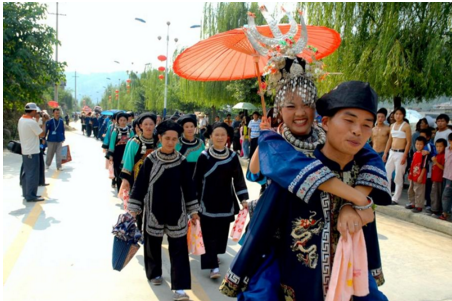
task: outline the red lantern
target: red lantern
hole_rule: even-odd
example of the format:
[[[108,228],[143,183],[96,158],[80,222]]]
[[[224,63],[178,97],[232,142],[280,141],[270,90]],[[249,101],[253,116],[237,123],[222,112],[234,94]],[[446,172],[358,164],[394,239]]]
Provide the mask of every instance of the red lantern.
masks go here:
[[[162,55],[159,55],[158,58],[158,60],[162,61],[162,62],[166,60],[167,59],[166,56]]]
[[[115,93],[118,94],[119,92],[119,90],[116,90]]]
[[[163,76],[162,74],[157,77],[161,80],[165,79],[164,78],[164,74]]]
[[[129,79],[128,78],[126,82],[129,83],[132,81]]]
[[[165,67],[162,66],[157,69],[161,72],[165,71]]]

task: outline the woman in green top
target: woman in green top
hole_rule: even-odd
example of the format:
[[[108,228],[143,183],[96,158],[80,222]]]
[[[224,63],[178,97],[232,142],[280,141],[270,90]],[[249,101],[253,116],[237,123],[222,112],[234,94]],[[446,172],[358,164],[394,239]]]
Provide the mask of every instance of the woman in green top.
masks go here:
[[[142,113],[134,123],[136,124],[139,134],[136,135],[128,141],[126,146],[122,161],[123,164],[120,176],[122,180],[120,191],[130,191],[134,183],[140,169],[146,157],[156,149],[156,143],[158,139],[154,137],[154,131],[156,124],[156,115],[149,113]],[[137,216],[137,225],[140,230],[142,229],[142,214]]]
[[[201,153],[205,150],[205,146],[204,142],[200,139],[195,137],[196,126],[197,124],[196,115],[192,114],[187,114],[180,117],[177,122],[183,129],[183,133],[181,137],[179,137],[179,141],[175,149],[179,152],[186,157],[190,174],[193,175],[195,170],[196,164]]]
[[[120,187],[122,182],[120,177],[121,167],[122,158],[125,150],[125,147],[130,138],[134,137],[134,133],[132,129],[127,126],[128,115],[125,113],[119,113],[117,116],[117,121],[118,125],[116,127],[113,131],[111,135],[108,151],[106,155],[106,158],[113,162],[114,172],[115,177],[116,181],[116,186],[119,192]]]

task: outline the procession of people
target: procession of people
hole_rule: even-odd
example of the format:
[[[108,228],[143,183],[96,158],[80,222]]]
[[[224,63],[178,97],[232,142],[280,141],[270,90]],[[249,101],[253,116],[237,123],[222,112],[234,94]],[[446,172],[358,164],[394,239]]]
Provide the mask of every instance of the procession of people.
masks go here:
[[[450,218],[452,189],[452,131],[447,130],[448,115],[441,115],[437,118],[438,130],[434,138],[426,120],[420,120],[416,133],[412,134],[404,107],[396,108],[389,117],[386,109],[379,109],[377,93],[369,83],[355,80],[344,81],[325,94],[319,95],[317,84],[322,71],[314,72],[315,62],[309,62],[291,51],[300,45],[285,41],[278,44],[278,54],[268,55],[268,85],[265,89],[275,97],[270,114],[240,112],[233,117],[230,112],[222,122],[218,115],[213,123],[203,114],[176,112],[172,115],[159,115],[155,112],[135,112],[119,110],[108,115],[99,108],[81,113],[81,131],[84,136],[98,140],[99,148],[98,156],[105,164],[115,195],[140,232],[144,262],[144,275],[152,286],[163,285],[162,243],[167,239],[170,264],[170,286],[174,300],[190,300],[186,290],[193,288],[189,246],[187,242],[190,228],[199,225],[204,252],[198,255],[202,277],[221,280],[217,283],[221,294],[241,300],[301,300],[312,301],[359,300],[389,300],[379,288],[385,281],[374,206],[397,205],[402,194],[406,169],[409,168],[409,204],[405,207],[416,213],[424,211],[443,220]],[[53,109],[53,119],[47,116],[38,124],[36,103],[28,103],[18,125],[22,149],[23,169],[20,176],[24,199],[30,203],[44,200],[37,193],[41,170],[50,167],[55,156],[57,170],[62,170],[61,148],[65,138],[64,122],[59,109]],[[242,234],[239,250],[228,269],[220,269],[220,255],[226,253],[232,225],[240,212],[248,214],[249,221]],[[251,201],[246,180],[261,184],[260,198]],[[47,156],[45,161],[39,143],[45,137]],[[263,42],[254,48],[262,54]],[[260,32],[250,30],[250,39]],[[396,185],[392,196],[392,179]]]

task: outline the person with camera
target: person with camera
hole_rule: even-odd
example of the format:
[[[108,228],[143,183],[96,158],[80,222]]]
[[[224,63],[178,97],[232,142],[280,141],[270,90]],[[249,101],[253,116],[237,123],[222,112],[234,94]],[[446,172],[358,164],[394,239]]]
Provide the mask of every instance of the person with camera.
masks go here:
[[[27,202],[32,202],[45,201],[42,197],[37,195],[37,191],[39,182],[39,173],[40,137],[44,137],[45,133],[45,121],[41,127],[40,127],[34,118],[36,116],[38,108],[35,103],[27,103],[25,106],[25,114],[19,119],[18,126],[19,138],[21,145],[23,164],[23,170],[20,175],[22,186],[23,196]]]

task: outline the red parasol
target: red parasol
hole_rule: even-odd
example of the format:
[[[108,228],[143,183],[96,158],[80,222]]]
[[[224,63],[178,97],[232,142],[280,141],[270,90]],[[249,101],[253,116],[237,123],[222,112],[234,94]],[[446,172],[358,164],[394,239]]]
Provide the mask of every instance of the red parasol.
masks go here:
[[[267,56],[272,54],[267,47],[273,48],[281,54],[285,53],[289,57],[297,55],[310,62],[314,59],[320,59],[334,52],[339,46],[341,41],[340,36],[337,32],[329,28],[314,26],[305,26],[301,10],[299,12],[301,19],[300,25],[297,25],[293,17],[282,8],[283,13],[288,17],[290,24],[276,25],[276,22],[268,12],[265,6],[261,6],[260,10],[270,26],[256,26],[254,21],[255,15],[249,11],[248,16],[248,25],[246,29],[240,28],[218,34],[198,43],[184,51],[176,60],[173,67],[176,74],[187,79],[201,81],[217,81],[236,80],[257,77],[259,84],[259,91],[264,117],[266,113],[264,95],[264,83],[261,83],[261,71],[268,60]]]
[[[242,28],[232,30],[218,34],[199,42],[186,50],[176,58],[173,67],[175,73],[182,77],[190,80],[203,81],[224,81],[245,79],[256,77],[255,57],[260,55],[254,49],[245,34]],[[310,63],[312,55],[317,59],[323,58],[331,54],[339,47],[341,40],[339,33],[332,29],[326,27],[316,26],[306,26],[308,35],[308,48],[305,48],[302,53],[298,55]],[[263,35],[269,37],[273,37],[269,26],[257,26],[258,31]],[[258,65],[261,75],[263,68],[267,62],[267,58],[260,56]],[[278,25],[283,34],[289,30],[290,24]],[[294,36],[295,40],[299,39],[302,25],[298,25],[298,33]],[[317,51],[315,54],[311,49],[316,47]]]
[[[50,107],[57,108],[59,106],[58,102],[52,100],[48,102],[48,104]]]

